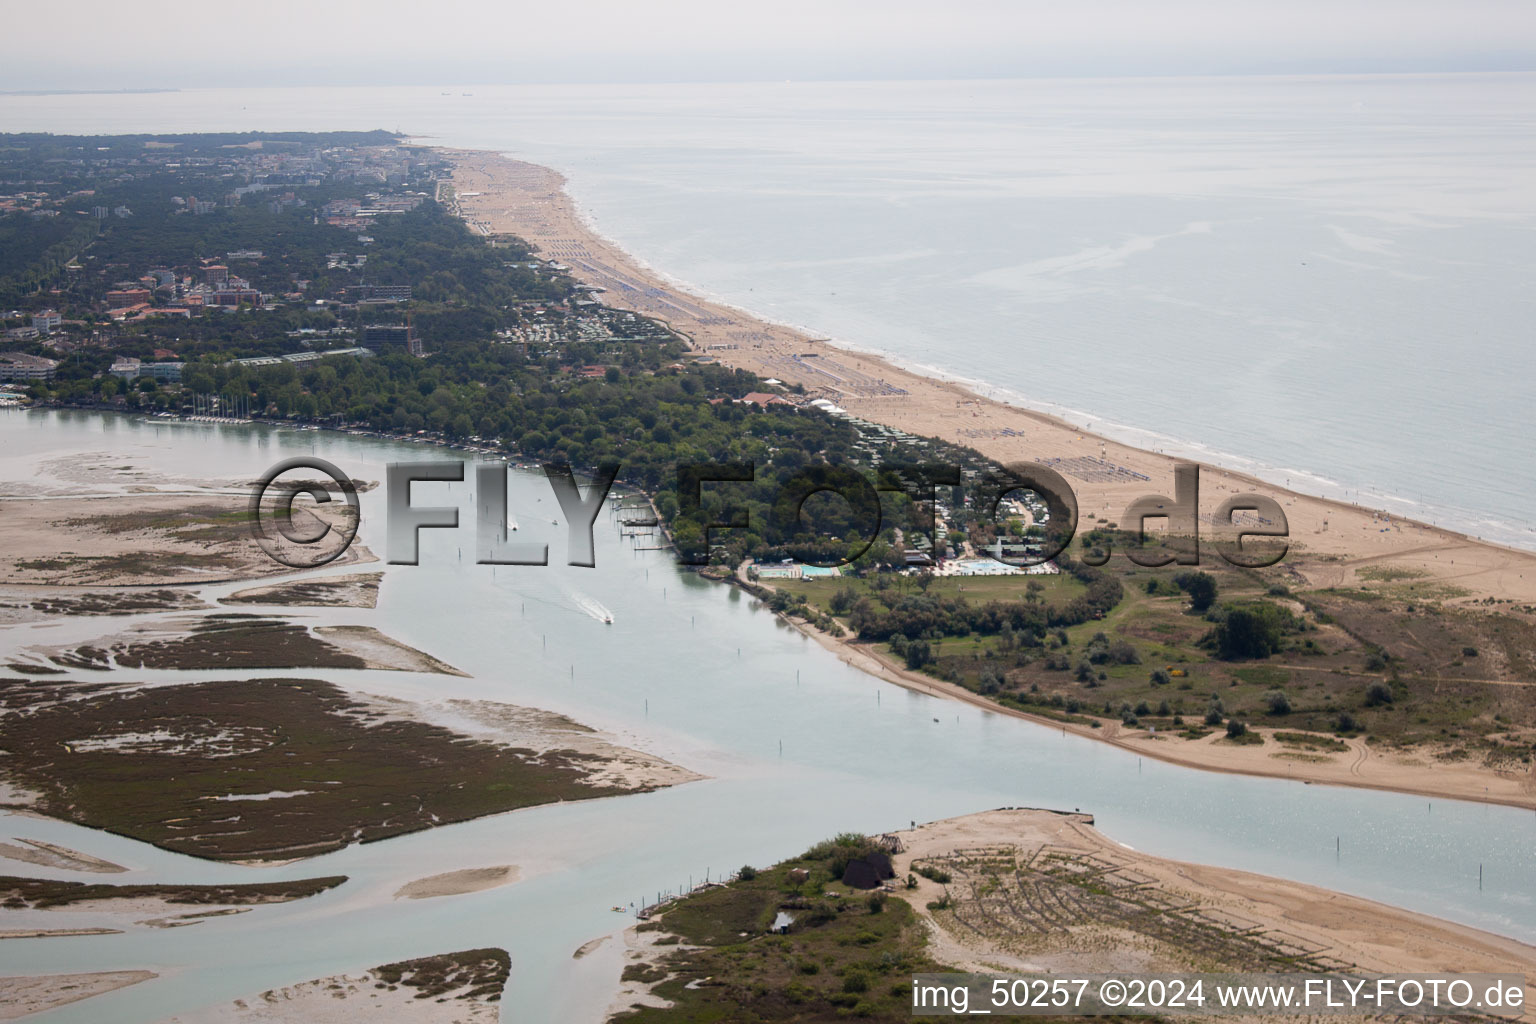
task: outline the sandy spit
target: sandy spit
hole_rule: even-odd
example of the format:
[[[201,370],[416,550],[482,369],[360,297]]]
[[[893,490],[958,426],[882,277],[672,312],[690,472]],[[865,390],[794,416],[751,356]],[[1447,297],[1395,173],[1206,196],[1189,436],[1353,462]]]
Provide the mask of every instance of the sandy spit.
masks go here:
[[[512,864],[487,867],[462,869],[426,877],[407,883],[394,893],[394,899],[426,899],[478,892],[518,882],[521,870]]]
[[[143,970],[0,978],[0,1020],[12,1020],[158,977],[154,972]]]

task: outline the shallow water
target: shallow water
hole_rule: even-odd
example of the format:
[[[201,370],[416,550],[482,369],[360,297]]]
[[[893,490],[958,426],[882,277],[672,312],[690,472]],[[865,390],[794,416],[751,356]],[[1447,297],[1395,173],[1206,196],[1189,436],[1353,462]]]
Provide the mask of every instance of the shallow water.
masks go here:
[[[27,867],[27,874],[112,881],[248,881],[344,873],[353,881],[319,897],[164,932],[5,942],[7,973],[151,968],[164,978],[37,1017],[45,1021],[146,1021],[291,983],[413,956],[486,945],[506,947],[514,960],[504,1011],[508,1020],[597,1020],[620,970],[614,942],[579,962],[570,956],[582,943],[630,922],[611,910],[749,863],[769,864],[843,829],[874,831],[1001,806],[1083,808],[1114,839],[1146,852],[1295,878],[1536,941],[1536,813],[1498,807],[1293,783],[1180,769],[1043,727],[889,686],[850,668],[743,595],[680,572],[662,552],[636,552],[599,518],[596,569],[483,567],[471,564],[473,498],[467,483],[416,485],[417,504],[458,502],[464,529],[423,532],[420,566],[387,566],[378,609],[296,609],[308,622],[368,624],[472,674],[470,678],[376,671],[302,673],[366,692],[431,702],[457,697],[501,700],[559,711],[712,778],[658,793],[529,809],[351,848],[298,864],[260,869],[206,863],[72,825],[10,815],[0,818],[0,834],[52,841],[130,866],[131,875],[87,876]],[[114,452],[177,475],[246,480],[285,456],[313,451],[360,479],[382,479],[385,462],[458,457],[449,451],[311,431],[169,423],[94,414],[0,412],[0,481],[73,452]],[[390,896],[405,881],[450,870],[497,864],[520,865],[521,882],[475,895],[395,903]],[[535,510],[555,502],[542,475],[513,473],[512,508]],[[361,541],[382,553],[383,496],[364,492]],[[564,534],[530,511],[518,536],[549,537],[552,562],[563,560]],[[231,676],[220,672],[134,671],[123,676],[160,684]],[[155,615],[76,620],[70,633],[108,633]],[[55,641],[57,629],[6,628],[3,648]],[[612,626],[593,619],[582,602],[597,603],[613,614]],[[54,915],[53,928],[86,924],[88,915]],[[203,588],[210,598],[250,584],[220,584]]]

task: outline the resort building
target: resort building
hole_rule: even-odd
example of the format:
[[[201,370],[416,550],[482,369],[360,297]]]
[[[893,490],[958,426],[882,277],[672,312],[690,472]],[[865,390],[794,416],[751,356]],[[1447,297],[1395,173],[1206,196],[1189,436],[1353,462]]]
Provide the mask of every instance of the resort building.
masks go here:
[[[9,382],[36,381],[48,381],[53,379],[57,364],[55,360],[23,353],[0,353],[0,381]]]

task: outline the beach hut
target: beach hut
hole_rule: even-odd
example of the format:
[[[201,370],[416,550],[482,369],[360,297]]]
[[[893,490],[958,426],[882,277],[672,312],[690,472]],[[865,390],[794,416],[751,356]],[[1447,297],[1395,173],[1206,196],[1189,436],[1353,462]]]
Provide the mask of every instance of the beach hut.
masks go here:
[[[879,886],[880,880],[874,866],[866,860],[861,858],[849,862],[842,878],[843,883],[852,888],[864,890],[872,890]]]
[[[878,888],[881,882],[896,877],[889,855],[882,851],[874,851],[864,857],[850,861],[846,868],[842,879],[843,883],[853,888],[868,890]]]

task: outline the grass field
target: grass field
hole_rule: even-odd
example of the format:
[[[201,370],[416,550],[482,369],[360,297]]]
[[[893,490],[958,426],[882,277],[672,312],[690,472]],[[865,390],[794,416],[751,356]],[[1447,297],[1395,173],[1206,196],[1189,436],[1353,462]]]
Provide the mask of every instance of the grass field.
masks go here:
[[[1367,567],[1357,588],[1290,592],[1279,569],[1262,572],[1203,565],[1217,584],[1217,605],[1271,605],[1291,617],[1293,625],[1278,651],[1260,660],[1223,660],[1207,640],[1215,627],[1209,616],[1191,611],[1189,598],[1171,583],[1178,568],[1141,568],[1117,556],[1105,567],[1120,579],[1124,596],[1103,618],[1051,631],[1039,646],[1025,646],[998,635],[926,636],[932,659],[920,670],[1025,711],[1079,722],[1089,716],[1167,731],[1202,725],[1214,707],[1225,718],[1319,736],[1364,734],[1373,742],[1434,748],[1441,757],[1479,759],[1490,766],[1529,770],[1536,747],[1536,622],[1529,609],[1465,606],[1452,595],[1431,594],[1421,576],[1411,571]],[[1052,577],[934,578],[925,591],[929,595],[976,602],[1030,600],[1029,581],[1039,581],[1032,598],[1052,606],[1081,594],[1084,585],[1063,573]],[[773,588],[803,597],[818,610],[830,612],[833,595],[846,588],[885,609],[924,591],[915,578],[772,581]],[[890,645],[878,648],[900,661]]]

